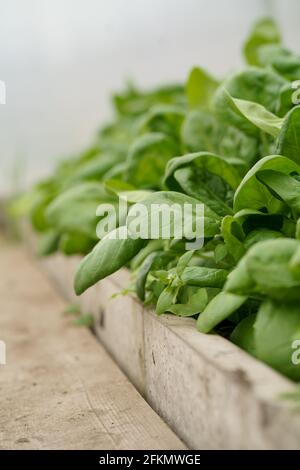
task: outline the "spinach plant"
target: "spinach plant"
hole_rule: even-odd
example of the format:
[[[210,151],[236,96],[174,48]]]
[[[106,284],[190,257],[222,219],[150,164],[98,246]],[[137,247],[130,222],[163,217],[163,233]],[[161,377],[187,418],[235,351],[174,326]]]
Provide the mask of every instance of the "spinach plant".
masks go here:
[[[295,81],[300,79],[300,57],[282,45],[279,29],[271,19],[262,19],[255,24],[243,47],[246,64],[243,69],[222,79],[215,77],[200,67],[194,67],[183,85],[169,85],[148,91],[141,91],[132,85],[113,97],[115,118],[101,129],[88,149],[72,158],[60,163],[53,177],[40,183],[12,205],[14,213],[28,213],[35,230],[40,234],[40,254],[48,255],[59,249],[67,255],[78,253],[86,255],[80,263],[75,278],[75,293],[80,294],[97,282],[124,266],[130,268],[137,297],[160,315],[167,312],[179,316],[197,318],[197,328],[201,333],[217,332],[227,337],[240,347],[294,380],[300,381],[300,366],[292,361],[293,341],[300,338],[300,108],[293,98]],[[166,238],[161,231],[155,239],[150,232],[142,237],[116,237],[130,233],[132,215],[141,201],[147,207],[176,204],[180,208],[189,202],[193,208],[199,203],[204,205],[203,219],[204,223],[203,244],[192,251],[187,250],[185,240],[176,239],[174,221],[163,221],[170,235]],[[129,211],[117,218],[115,229],[98,241],[96,227],[100,220],[110,224],[109,214],[97,215],[96,209],[99,204],[110,204],[117,208],[120,200],[126,197]],[[141,223],[148,223],[146,215]]]

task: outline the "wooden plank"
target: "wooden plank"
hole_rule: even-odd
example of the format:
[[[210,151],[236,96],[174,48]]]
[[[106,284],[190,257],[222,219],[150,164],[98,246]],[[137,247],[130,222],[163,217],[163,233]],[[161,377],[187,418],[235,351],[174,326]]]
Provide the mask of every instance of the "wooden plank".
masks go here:
[[[125,270],[121,270],[91,288],[77,299],[84,310],[93,312],[95,318],[97,335],[113,357],[151,405],[190,448],[245,449],[291,449],[300,447],[300,414],[291,409],[289,403],[279,398],[283,393],[291,390],[295,387],[293,383],[223,338],[216,335],[205,335],[196,331],[194,319],[177,318],[173,315],[163,315],[158,317],[154,312],[147,310],[134,298],[122,302],[119,298],[112,298],[111,294],[119,292],[129,284],[129,273]],[[63,288],[65,295],[74,298],[72,279],[80,258],[66,258],[58,254],[53,258],[53,262],[60,260],[61,272],[53,277]],[[51,271],[52,257],[42,261],[46,269]],[[116,344],[122,344],[122,349],[117,349]],[[142,366],[137,368],[138,360]],[[138,320],[133,321],[132,316]]]
[[[279,399],[280,394],[290,388],[290,383],[278,374],[236,347],[231,343],[216,335],[205,335],[198,333],[192,319],[182,319],[181,323],[173,316],[165,316],[158,319],[153,313],[148,311],[145,316],[145,341],[146,397],[149,402],[173,429],[180,429],[180,435],[192,448],[221,449],[274,449],[300,447],[300,417],[291,413],[286,404]]]
[[[5,341],[7,350],[7,364],[0,366],[1,406],[0,411],[0,449],[184,449],[184,445],[150,407],[123,374],[89,330],[73,326],[72,320],[62,314],[65,304],[36,267],[32,263],[22,249],[0,243],[1,280],[0,285],[1,313],[0,318],[0,339]]]
[[[138,311],[143,321],[143,332],[138,340],[139,329],[133,328],[126,330],[129,342],[142,343],[142,359],[144,366],[139,382],[145,384],[142,392],[146,399],[171,427],[191,448],[220,449],[294,449],[300,447],[300,414],[291,409],[288,403],[280,398],[283,393],[294,388],[294,384],[287,379],[220,336],[202,334],[197,331],[193,319],[178,318],[173,315],[157,316],[153,311],[143,308],[137,300],[133,299],[135,316]],[[87,291],[82,301],[93,298],[96,329],[100,338],[134,383],[134,376],[131,366],[138,354],[137,350],[131,354],[132,359],[123,368],[123,355],[130,356],[130,350],[118,354],[114,346],[123,334],[122,328],[113,326],[126,324],[132,312],[125,301],[123,310],[116,303],[116,299],[107,299],[98,293],[102,291],[118,292],[127,286],[130,278],[124,269]],[[112,320],[107,324],[101,321],[103,315]],[[102,314],[101,319],[96,313],[100,303]]]

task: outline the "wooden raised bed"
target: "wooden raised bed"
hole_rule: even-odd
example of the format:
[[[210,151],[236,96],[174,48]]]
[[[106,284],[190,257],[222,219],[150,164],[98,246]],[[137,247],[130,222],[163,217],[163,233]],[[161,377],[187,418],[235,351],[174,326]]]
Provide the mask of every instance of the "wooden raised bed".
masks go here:
[[[197,332],[194,319],[178,318],[172,315],[157,316],[154,312],[147,310],[133,297],[123,295],[112,297],[128,285],[129,273],[125,270],[121,270],[90,289],[80,297],[76,297],[73,290],[73,275],[80,259],[57,254],[41,260],[41,264],[62,292],[70,301],[79,303],[85,313],[93,313],[95,320],[95,331],[100,340],[132,382],[154,409],[189,447],[203,449],[300,449],[300,412],[295,412],[290,403],[280,397],[282,393],[293,389],[294,384],[264,364],[258,361],[225,339],[216,335],[207,335]],[[26,238],[34,249],[36,240],[27,228]]]

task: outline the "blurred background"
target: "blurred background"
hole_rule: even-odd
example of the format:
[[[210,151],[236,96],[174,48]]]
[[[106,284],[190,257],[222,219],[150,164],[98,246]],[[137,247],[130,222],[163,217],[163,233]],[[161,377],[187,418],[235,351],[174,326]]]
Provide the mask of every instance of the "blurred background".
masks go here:
[[[166,82],[184,81],[192,65],[202,65],[218,76],[237,68],[242,64],[241,44],[254,20],[267,14],[276,18],[280,25],[287,45],[300,53],[299,32],[300,0],[76,0],[0,0],[0,79],[6,83],[6,105],[0,105],[0,195],[28,186],[32,181],[49,173],[59,158],[80,150],[87,145],[101,123],[111,115],[109,97],[112,92],[120,89],[129,78],[142,88]]]

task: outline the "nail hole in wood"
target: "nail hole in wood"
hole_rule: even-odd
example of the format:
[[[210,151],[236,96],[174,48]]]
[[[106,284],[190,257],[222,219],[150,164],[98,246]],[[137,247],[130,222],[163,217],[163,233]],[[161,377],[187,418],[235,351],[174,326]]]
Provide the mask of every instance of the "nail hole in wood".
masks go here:
[[[155,358],[153,351],[152,352],[152,360],[154,365],[156,365]]]
[[[99,324],[101,328],[105,328],[105,313],[104,309],[100,309],[99,314]]]

